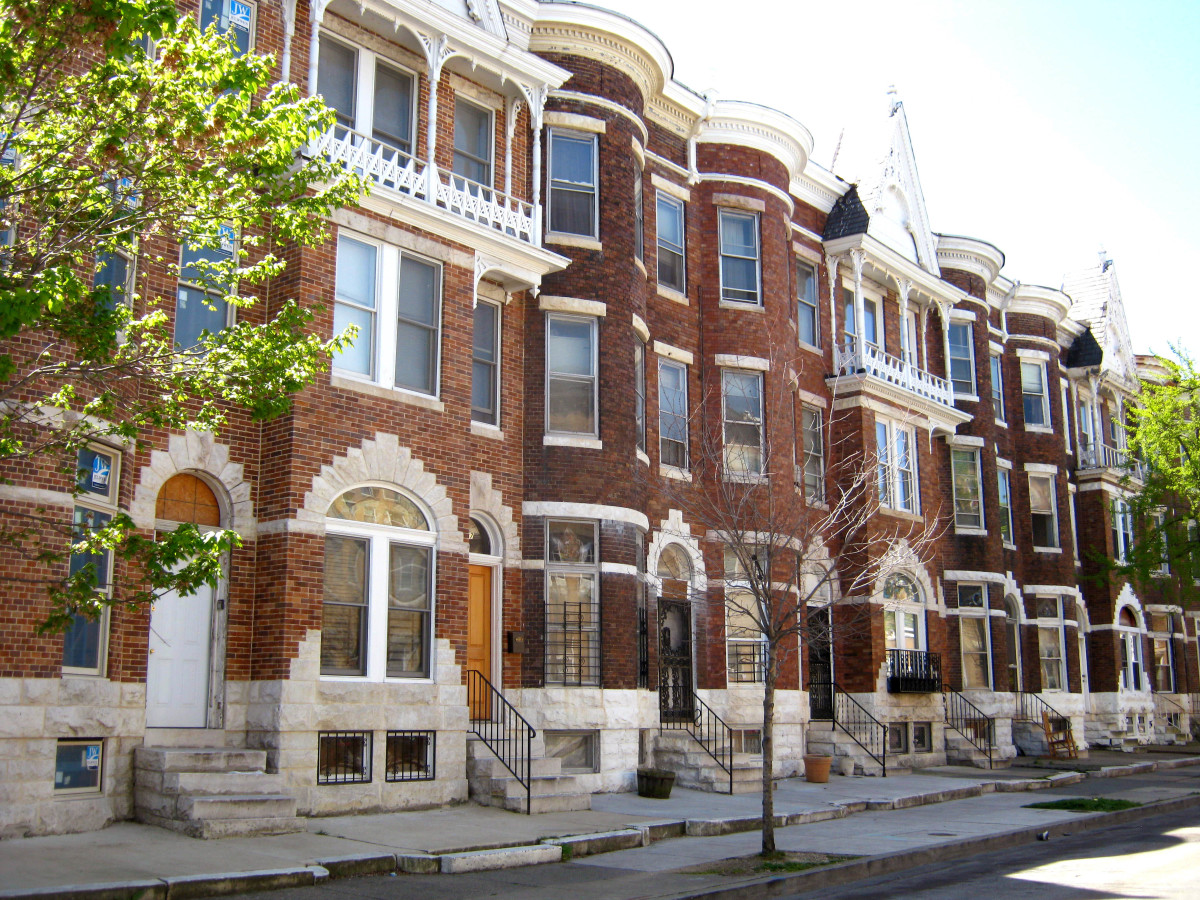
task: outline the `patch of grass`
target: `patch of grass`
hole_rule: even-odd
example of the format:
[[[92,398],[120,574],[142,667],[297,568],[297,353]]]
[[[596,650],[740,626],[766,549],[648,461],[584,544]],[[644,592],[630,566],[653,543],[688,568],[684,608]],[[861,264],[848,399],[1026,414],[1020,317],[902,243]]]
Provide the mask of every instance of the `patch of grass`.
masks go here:
[[[702,864],[682,870],[693,874],[746,877],[756,875],[799,872],[818,867],[835,864],[857,858],[853,856],[827,854],[811,852],[787,852],[779,851],[769,855],[756,854],[751,856],[722,860],[718,862]]]
[[[1141,803],[1128,800],[1112,798],[1066,798],[1059,800],[1028,804],[1023,807],[1026,808],[1061,810],[1075,812],[1109,812],[1141,807]]]

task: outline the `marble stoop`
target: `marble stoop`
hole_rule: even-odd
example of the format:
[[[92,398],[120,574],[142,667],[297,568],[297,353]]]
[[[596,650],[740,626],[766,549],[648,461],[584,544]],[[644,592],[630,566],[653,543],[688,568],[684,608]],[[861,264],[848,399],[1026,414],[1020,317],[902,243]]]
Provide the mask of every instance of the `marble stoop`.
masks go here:
[[[836,773],[843,770],[843,763],[852,766],[853,775],[879,776],[883,774],[883,767],[847,733],[842,729],[834,727],[832,722],[819,720],[808,723],[806,737],[806,752],[812,754],[825,754],[833,757],[832,772]],[[889,766],[888,770],[889,774],[901,774],[909,769],[899,769]]]
[[[1012,758],[1001,758],[1001,747],[993,747],[990,763],[987,754],[953,728],[947,726],[944,731],[947,764],[968,765],[984,769],[1010,768],[1013,762]]]
[[[674,772],[676,776],[675,785],[719,793],[730,793],[730,776],[704,748],[686,731],[670,731],[654,735],[651,750],[654,767]],[[749,754],[734,753],[733,758],[732,793],[753,793],[762,791],[762,761],[754,761]]]
[[[481,805],[495,806],[519,813],[526,812],[526,789],[478,735],[470,734],[466,742],[468,790],[470,798]],[[587,810],[591,808],[591,793],[581,788],[578,777],[562,774],[560,759],[544,756],[544,748],[539,740],[534,744],[530,761],[531,781],[529,793],[529,813],[539,813]]]
[[[137,747],[134,762],[134,816],[139,821],[204,839],[288,833],[305,830],[304,819],[296,816],[296,800],[286,792],[282,775],[265,773],[266,751],[221,747],[160,747]]]

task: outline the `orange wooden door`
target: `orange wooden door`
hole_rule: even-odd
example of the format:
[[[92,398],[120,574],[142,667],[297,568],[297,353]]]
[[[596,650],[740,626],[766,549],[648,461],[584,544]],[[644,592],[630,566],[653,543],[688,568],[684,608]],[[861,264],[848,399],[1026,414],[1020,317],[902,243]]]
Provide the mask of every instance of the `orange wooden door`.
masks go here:
[[[490,681],[492,676],[492,568],[485,566],[470,565],[469,570],[469,588],[467,626],[467,669],[477,671]],[[480,692],[476,700],[477,707],[471,710],[471,718],[482,719],[490,718],[488,706],[489,697]]]

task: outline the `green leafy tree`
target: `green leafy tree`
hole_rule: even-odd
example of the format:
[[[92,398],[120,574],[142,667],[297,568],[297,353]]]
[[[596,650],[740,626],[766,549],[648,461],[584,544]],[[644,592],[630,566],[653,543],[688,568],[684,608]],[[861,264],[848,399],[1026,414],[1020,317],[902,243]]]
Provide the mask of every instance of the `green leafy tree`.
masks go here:
[[[1200,375],[1192,359],[1181,349],[1176,349],[1176,359],[1160,358],[1161,371],[1143,378],[1136,404],[1131,405],[1129,446],[1132,454],[1125,485],[1131,492],[1124,505],[1114,502],[1113,528],[1118,547],[1125,546],[1124,555],[1104,569],[1130,579],[1139,592],[1156,591],[1163,601],[1194,605],[1200,598],[1200,530],[1196,527],[1200,519]]]
[[[307,331],[311,314],[293,301],[258,296],[282,270],[284,248],[323,241],[330,210],[358,197],[362,181],[321,159],[305,159],[304,147],[332,124],[333,115],[318,98],[305,98],[293,84],[272,84],[271,57],[240,53],[232,41],[178,14],[171,0],[0,0],[0,277],[0,473],[12,484],[17,470],[54,464],[70,479],[82,449],[95,440],[131,447],[166,429],[220,430],[233,409],[261,421],[288,411],[291,395],[312,381],[352,333],[324,341]],[[217,578],[221,556],[238,542],[232,531],[207,536],[190,526],[152,540],[136,533],[128,515],[118,515],[94,532],[71,521],[69,509],[5,510],[0,542],[39,565],[52,604],[42,629],[62,629],[78,615],[98,616],[106,603],[144,604],[169,588],[188,593]],[[182,273],[207,311],[237,309],[238,323],[176,341],[166,311],[175,305],[174,286]],[[109,552],[131,561],[132,576],[108,597],[97,591],[95,564],[77,564]],[[131,260],[140,274],[138,280],[120,278]],[[176,248],[181,241],[188,252],[183,273]]]

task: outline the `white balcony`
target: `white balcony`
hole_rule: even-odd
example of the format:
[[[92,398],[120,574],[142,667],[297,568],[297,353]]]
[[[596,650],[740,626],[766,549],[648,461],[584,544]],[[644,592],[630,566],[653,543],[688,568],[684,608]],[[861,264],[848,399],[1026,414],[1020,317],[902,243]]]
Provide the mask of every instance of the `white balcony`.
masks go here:
[[[1133,479],[1140,481],[1144,480],[1143,464],[1128,450],[1101,443],[1088,446],[1080,446],[1078,454],[1078,469],[1083,470],[1111,469],[1126,473]]]
[[[393,193],[420,200],[527,244],[537,246],[536,221],[532,204],[514,198],[502,192],[451,173],[441,173],[438,169],[398,149],[341,125],[336,125],[316,142],[312,152],[358,173],[372,184],[374,192]]]
[[[834,349],[835,367],[839,375],[865,374],[921,398],[950,408],[954,408],[954,393],[952,384],[945,379],[923,370],[917,366],[900,358],[886,353],[873,344],[865,343],[860,362],[857,351],[858,347],[857,338],[847,338],[845,344]]]

